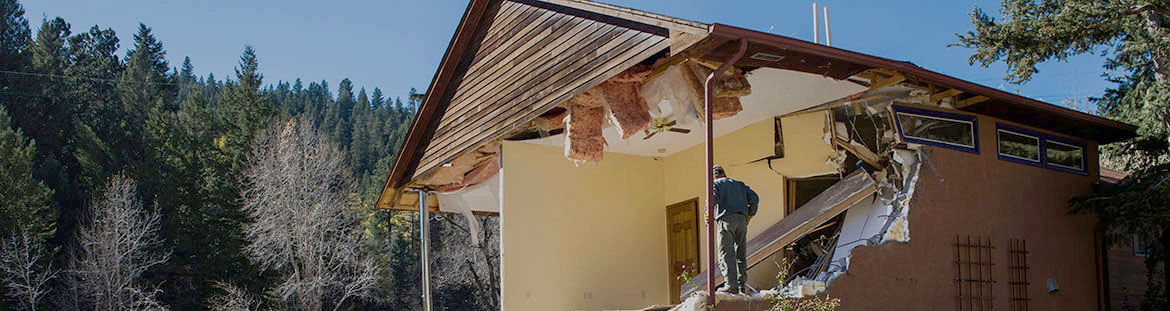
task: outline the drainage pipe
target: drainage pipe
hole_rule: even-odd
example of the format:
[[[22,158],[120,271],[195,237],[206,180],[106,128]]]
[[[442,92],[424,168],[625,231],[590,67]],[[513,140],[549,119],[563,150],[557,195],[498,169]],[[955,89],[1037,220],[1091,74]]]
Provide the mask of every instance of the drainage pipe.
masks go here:
[[[715,270],[716,266],[715,253],[715,241],[716,236],[714,226],[715,220],[713,179],[714,175],[712,170],[713,164],[713,116],[712,109],[715,99],[713,83],[718,76],[724,75],[727,70],[745,54],[748,44],[747,39],[738,39],[738,50],[705,79],[705,98],[704,115],[706,160],[704,170],[706,174],[706,192],[705,196],[706,206],[707,255],[708,262],[707,281],[708,306],[714,306],[716,302],[715,289]]]
[[[422,293],[423,297],[424,311],[431,311],[433,307],[432,301],[430,269],[430,265],[429,260],[430,256],[429,251],[430,238],[429,231],[429,210],[427,209],[426,200],[427,194],[425,190],[419,189],[418,192],[420,231],[421,246],[420,250],[422,277]]]

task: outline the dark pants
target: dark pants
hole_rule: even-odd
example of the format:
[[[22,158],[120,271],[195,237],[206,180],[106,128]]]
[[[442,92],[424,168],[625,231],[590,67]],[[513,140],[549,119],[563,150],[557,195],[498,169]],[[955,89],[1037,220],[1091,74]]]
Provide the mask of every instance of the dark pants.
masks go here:
[[[717,220],[719,243],[718,263],[729,289],[743,291],[746,287],[746,237],[748,221],[745,215],[737,213],[728,213]]]

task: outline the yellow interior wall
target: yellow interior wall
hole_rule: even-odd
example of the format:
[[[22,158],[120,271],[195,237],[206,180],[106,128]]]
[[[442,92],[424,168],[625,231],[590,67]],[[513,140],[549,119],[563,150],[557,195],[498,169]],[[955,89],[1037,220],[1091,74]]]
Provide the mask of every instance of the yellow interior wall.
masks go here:
[[[506,310],[577,310],[630,309],[669,302],[669,274],[666,234],[666,206],[698,197],[702,203],[705,173],[703,144],[663,157],[654,157],[607,153],[601,162],[576,165],[563,157],[563,147],[506,141],[503,145],[503,172],[501,224],[502,288]],[[821,174],[834,171],[823,163],[833,150],[823,142],[824,113],[812,113],[782,119],[786,157],[774,160],[770,170],[767,161],[750,162],[773,155],[773,121],[768,119],[716,138],[715,162],[724,166],[730,177],[745,182],[760,195],[760,210],[749,226],[749,239],[784,217],[783,176],[795,177]],[[770,263],[763,263],[749,271],[749,284],[760,289],[775,286],[776,266]],[[700,222],[700,249],[705,248],[705,229]],[[705,255],[700,255],[705,267]]]
[[[759,210],[748,226],[748,239],[753,238],[769,226],[779,221],[784,215],[784,186],[783,177],[801,177],[831,173],[835,170],[825,164],[833,149],[823,142],[825,113],[809,113],[782,118],[785,158],[771,160],[771,170],[767,161],[750,162],[774,155],[774,121],[770,119],[755,123],[714,139],[714,163],[724,167],[729,177],[744,182],[760,196]],[[701,215],[706,204],[703,200],[706,174],[705,167],[705,147],[700,144],[663,158],[663,206],[699,197]],[[778,270],[772,262],[765,262],[748,271],[749,285],[758,289],[772,288],[776,283],[775,277]],[[706,228],[700,223],[700,249],[706,249]],[[709,266],[704,251],[700,259],[704,268]]]
[[[506,310],[577,310],[632,309],[669,302],[665,217],[665,207],[662,203],[662,162],[650,157],[606,153],[604,161],[577,166],[563,157],[563,148],[506,141],[503,145],[503,174],[501,224],[501,257],[503,302]]]

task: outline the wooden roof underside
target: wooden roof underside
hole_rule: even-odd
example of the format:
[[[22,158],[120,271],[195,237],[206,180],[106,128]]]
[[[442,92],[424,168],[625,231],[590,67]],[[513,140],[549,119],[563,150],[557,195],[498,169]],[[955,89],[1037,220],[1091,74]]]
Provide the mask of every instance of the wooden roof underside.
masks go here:
[[[499,138],[535,117],[626,69],[670,48],[670,34],[688,34],[700,38],[707,33],[704,24],[589,1],[573,0],[472,0],[460,23],[421,106],[386,184],[387,189],[398,188],[432,171],[460,154]]]

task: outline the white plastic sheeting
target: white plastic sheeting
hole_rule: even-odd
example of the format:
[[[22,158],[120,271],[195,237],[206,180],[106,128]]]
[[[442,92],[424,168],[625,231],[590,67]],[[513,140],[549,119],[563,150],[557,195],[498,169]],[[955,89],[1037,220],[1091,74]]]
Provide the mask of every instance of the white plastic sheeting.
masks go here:
[[[473,212],[500,212],[500,199],[499,194],[501,174],[497,172],[494,176],[481,183],[465,187],[456,191],[436,193],[439,203],[440,212],[456,213],[464,215],[468,221],[473,245],[479,245],[481,227],[479,222],[475,219]]]

